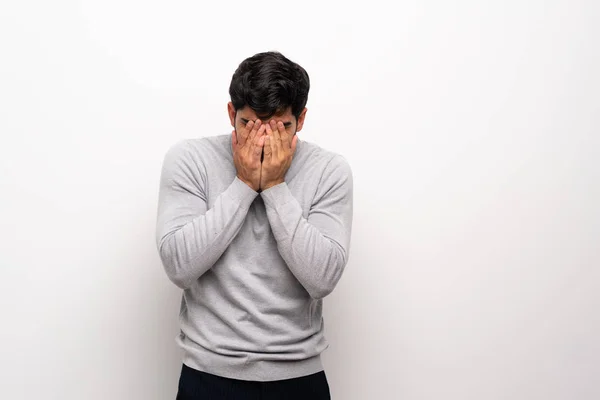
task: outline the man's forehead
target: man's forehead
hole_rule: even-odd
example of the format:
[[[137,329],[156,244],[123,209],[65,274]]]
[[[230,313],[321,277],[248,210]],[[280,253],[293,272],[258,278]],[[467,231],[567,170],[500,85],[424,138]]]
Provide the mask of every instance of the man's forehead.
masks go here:
[[[285,123],[293,120],[293,116],[291,112],[291,106],[283,112],[276,113],[271,116],[267,118],[261,117],[256,114],[255,111],[248,107],[244,107],[243,109],[238,110],[238,114],[239,118],[247,121],[252,120],[261,119],[261,121],[272,120],[270,119],[280,120]]]

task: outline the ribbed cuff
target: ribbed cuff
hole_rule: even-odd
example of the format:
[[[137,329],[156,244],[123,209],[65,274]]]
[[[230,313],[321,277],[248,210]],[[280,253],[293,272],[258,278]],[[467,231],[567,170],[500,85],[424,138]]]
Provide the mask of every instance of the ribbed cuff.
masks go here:
[[[240,207],[249,208],[252,203],[259,193],[253,189],[248,185],[240,179],[236,175],[233,181],[227,190],[227,192],[232,199],[240,203]]]
[[[264,202],[266,207],[276,208],[279,206],[281,206],[294,199],[294,198],[286,182],[282,182],[267,189],[262,191],[260,194]]]

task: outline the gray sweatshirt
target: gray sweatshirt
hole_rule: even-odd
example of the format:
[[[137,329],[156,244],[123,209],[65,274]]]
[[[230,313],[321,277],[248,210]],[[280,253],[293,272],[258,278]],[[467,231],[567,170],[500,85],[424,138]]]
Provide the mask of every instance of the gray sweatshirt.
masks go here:
[[[191,368],[226,377],[244,380],[269,381],[305,376],[323,370],[320,353],[330,346],[323,333],[322,302],[338,283],[348,261],[353,211],[353,181],[351,169],[344,157],[300,139],[284,182],[258,193],[236,177],[230,134],[181,141],[170,148],[165,156],[160,182],[156,240],[163,266],[169,279],[183,290],[179,317],[181,330],[175,341],[183,349],[183,362]]]

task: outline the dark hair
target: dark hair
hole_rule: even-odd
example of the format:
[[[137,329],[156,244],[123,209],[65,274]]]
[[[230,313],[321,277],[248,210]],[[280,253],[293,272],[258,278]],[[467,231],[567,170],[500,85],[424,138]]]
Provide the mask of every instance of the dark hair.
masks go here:
[[[291,106],[291,112],[297,119],[306,105],[310,85],[308,73],[299,65],[293,62],[278,52],[273,51],[256,54],[244,60],[234,72],[229,89],[231,100],[236,111],[247,105],[261,118],[269,118],[273,115],[284,111]]]

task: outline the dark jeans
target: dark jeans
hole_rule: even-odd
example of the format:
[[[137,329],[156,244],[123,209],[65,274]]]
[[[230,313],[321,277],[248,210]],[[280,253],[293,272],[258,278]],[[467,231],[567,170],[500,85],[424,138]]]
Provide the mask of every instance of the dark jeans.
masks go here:
[[[183,363],[181,372],[176,400],[331,400],[328,382],[324,371],[309,375],[296,378],[268,382],[238,380],[214,375],[193,369]]]

